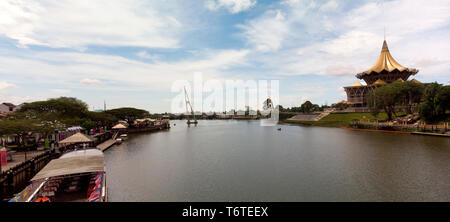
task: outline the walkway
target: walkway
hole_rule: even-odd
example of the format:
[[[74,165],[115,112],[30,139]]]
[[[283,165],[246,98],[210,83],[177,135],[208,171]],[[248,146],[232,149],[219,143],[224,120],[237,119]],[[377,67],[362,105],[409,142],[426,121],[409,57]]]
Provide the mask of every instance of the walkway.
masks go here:
[[[317,113],[307,114],[298,114],[288,119],[288,120],[299,121],[318,121],[328,115],[334,111],[334,109],[327,109],[322,112],[318,114]]]
[[[104,151],[109,148],[116,143],[116,140],[112,139],[110,139],[98,145],[97,146],[96,148],[101,149],[99,150]]]
[[[45,150],[43,151],[27,151],[26,154],[27,157],[25,161],[25,152],[11,152],[11,151],[7,154],[11,154],[12,158],[12,161],[8,161],[6,166],[1,166],[1,171],[3,172],[7,171],[12,168],[21,163],[31,159],[47,151]]]

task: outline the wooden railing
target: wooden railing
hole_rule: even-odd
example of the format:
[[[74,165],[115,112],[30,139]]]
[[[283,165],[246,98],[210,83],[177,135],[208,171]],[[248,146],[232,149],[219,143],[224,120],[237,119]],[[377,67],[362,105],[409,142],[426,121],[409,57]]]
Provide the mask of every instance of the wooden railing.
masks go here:
[[[4,201],[9,199],[13,197],[15,193],[17,193],[24,189],[28,184],[29,180],[43,168],[49,161],[53,159],[56,155],[54,151],[48,151],[43,153],[12,168],[0,174],[0,201]]]

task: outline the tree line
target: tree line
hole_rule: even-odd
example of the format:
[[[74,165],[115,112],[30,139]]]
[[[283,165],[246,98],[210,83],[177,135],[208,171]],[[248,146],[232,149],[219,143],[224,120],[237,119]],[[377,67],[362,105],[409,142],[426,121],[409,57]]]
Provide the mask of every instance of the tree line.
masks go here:
[[[446,116],[446,110],[450,110],[450,86],[445,86],[435,82],[426,85],[409,81],[404,82],[399,81],[380,87],[371,92],[366,95],[367,104],[374,116],[377,116],[382,110],[388,115],[388,120],[392,120],[397,115],[397,111],[401,110],[408,114],[418,112],[421,118],[427,122],[435,122],[444,119]]]
[[[279,105],[278,107],[280,112],[298,112],[305,113],[320,112],[324,110],[324,108],[328,108],[328,106],[324,105],[320,106],[317,104],[313,104],[313,103],[309,101],[306,101],[298,107],[294,107],[284,108],[283,106]]]
[[[128,107],[115,109],[99,112],[89,111],[86,103],[76,98],[68,97],[62,97],[49,99],[45,101],[38,101],[30,103],[24,105],[18,110],[13,113],[7,115],[4,119],[0,120],[0,136],[7,135],[14,135],[18,137],[20,142],[20,146],[26,146],[26,137],[32,133],[39,133],[42,139],[58,130],[63,130],[71,126],[80,126],[88,130],[99,127],[107,126],[110,127],[119,120],[127,120],[130,124],[136,119],[150,117],[150,113],[145,110]]]

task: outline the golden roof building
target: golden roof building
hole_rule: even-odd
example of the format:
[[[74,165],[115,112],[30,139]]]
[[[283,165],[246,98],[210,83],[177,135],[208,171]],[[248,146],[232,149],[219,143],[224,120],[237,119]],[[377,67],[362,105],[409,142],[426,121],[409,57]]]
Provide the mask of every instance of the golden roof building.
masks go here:
[[[357,79],[362,79],[369,85],[380,79],[387,83],[390,83],[396,80],[401,79],[405,81],[412,75],[417,74],[419,70],[412,68],[407,68],[399,64],[391,55],[386,41],[384,41],[380,55],[378,59],[374,65],[369,69],[356,75]]]
[[[396,81],[407,81],[410,76],[417,74],[419,70],[412,68],[408,68],[401,65],[396,61],[390,53],[388,46],[386,41],[384,41],[380,55],[378,59],[374,65],[366,71],[356,74],[356,77],[365,81],[366,85],[361,84],[360,82],[356,82],[351,86],[344,87],[347,95],[347,101],[351,103],[353,107],[355,112],[367,112],[368,110],[366,107],[366,101],[365,97],[367,93],[375,89],[384,85],[389,84]],[[413,78],[413,82],[420,82],[414,79]]]

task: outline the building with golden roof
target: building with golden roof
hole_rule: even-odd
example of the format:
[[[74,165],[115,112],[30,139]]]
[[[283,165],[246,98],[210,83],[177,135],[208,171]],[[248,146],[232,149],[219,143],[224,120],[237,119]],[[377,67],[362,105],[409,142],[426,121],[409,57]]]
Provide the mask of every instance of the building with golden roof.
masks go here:
[[[356,77],[365,81],[366,85],[361,84],[360,82],[356,82],[351,86],[344,87],[347,95],[347,101],[352,104],[356,111],[366,111],[366,99],[365,97],[368,92],[372,91],[377,88],[390,83],[397,81],[407,81],[410,76],[417,74],[419,70],[412,68],[408,68],[401,65],[393,58],[389,51],[388,46],[386,41],[384,41],[380,55],[378,59],[374,65],[369,69],[363,72],[356,74]],[[414,79],[410,81],[421,83]],[[361,106],[360,110],[356,109]]]

